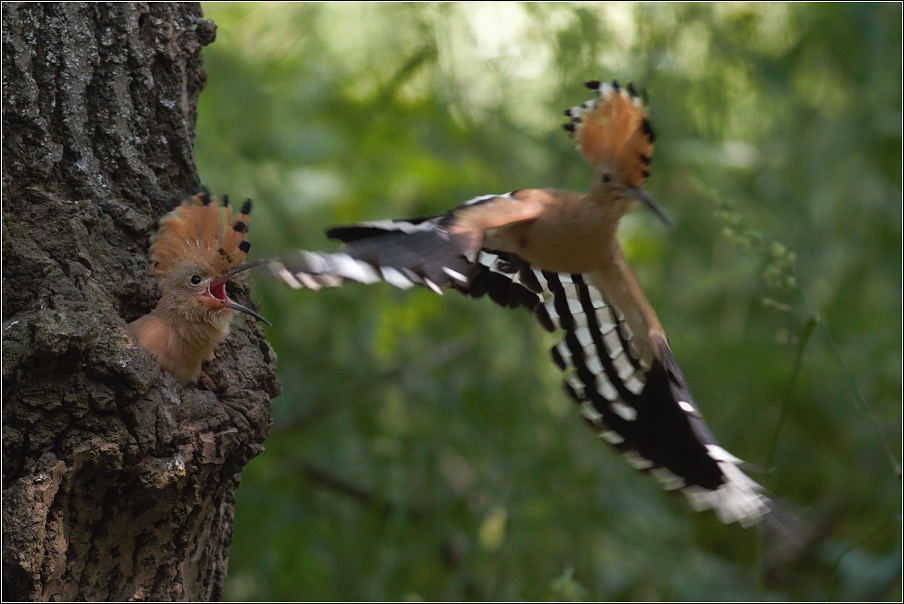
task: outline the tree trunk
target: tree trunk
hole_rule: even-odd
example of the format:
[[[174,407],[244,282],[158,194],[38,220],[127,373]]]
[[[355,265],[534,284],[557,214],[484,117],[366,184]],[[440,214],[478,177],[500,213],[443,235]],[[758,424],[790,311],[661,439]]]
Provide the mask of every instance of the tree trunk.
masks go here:
[[[184,192],[198,187],[193,145],[197,98],[205,82],[200,48],[214,40],[215,24],[202,18],[199,4],[135,4],[3,3],[3,31],[3,584],[5,600],[217,599],[221,593],[232,534],[234,494],[243,464],[259,453],[271,422],[270,398],[278,394],[274,355],[261,330],[241,315],[201,377],[201,386],[183,388],[130,340],[124,325],[152,309],[160,295],[149,273],[146,251],[157,221]],[[250,306],[247,286],[240,284],[229,295]]]

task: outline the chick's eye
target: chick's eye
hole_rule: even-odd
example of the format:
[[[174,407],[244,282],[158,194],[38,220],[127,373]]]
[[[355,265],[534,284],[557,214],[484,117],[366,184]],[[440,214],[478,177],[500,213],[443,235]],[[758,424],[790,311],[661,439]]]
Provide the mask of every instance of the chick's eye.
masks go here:
[[[190,283],[195,286],[200,284],[203,280],[201,276],[195,275],[193,275],[190,280]]]

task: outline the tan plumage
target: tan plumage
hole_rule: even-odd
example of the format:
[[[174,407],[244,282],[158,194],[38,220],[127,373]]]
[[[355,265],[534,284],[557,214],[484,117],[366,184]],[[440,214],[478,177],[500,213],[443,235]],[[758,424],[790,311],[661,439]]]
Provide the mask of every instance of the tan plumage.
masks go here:
[[[611,174],[620,176],[625,187],[642,187],[648,176],[647,168],[652,158],[655,137],[647,119],[642,100],[630,84],[627,91],[606,83],[593,82],[604,102],[591,101],[566,112],[573,120],[571,127],[579,148],[591,165],[598,170],[613,170]]]
[[[160,220],[159,230],[152,239],[150,253],[151,269],[160,286],[162,294],[157,306],[152,312],[129,324],[128,329],[135,339],[157,359],[163,369],[171,373],[184,385],[194,382],[199,376],[203,362],[212,359],[216,346],[228,336],[233,310],[240,310],[263,320],[257,313],[232,301],[225,292],[225,282],[237,273],[254,265],[241,265],[250,246],[246,239],[251,201],[246,200],[236,220],[232,221],[228,198],[224,198],[225,207],[217,207],[208,193],[201,193],[187,200]]]

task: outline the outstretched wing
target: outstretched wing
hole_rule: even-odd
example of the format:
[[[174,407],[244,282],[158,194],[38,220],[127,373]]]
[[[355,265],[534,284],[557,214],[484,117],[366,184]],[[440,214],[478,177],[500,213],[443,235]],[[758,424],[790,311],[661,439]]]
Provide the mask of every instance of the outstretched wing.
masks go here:
[[[542,272],[538,275],[551,295],[546,307],[555,322],[565,333],[563,340],[551,350],[553,360],[567,374],[565,382],[567,392],[581,407],[582,414],[604,439],[624,454],[633,467],[653,475],[666,490],[681,490],[696,510],[713,509],[723,523],[738,522],[745,526],[755,525],[772,507],[760,486],[744,474],[740,467],[744,463],[717,444],[693,399],[666,341],[657,335],[653,344],[655,351],[652,361],[643,362],[637,340],[647,336],[633,333],[621,312],[581,275],[565,275]]]
[[[271,264],[272,271],[292,287],[317,289],[338,286],[346,279],[369,284],[381,280],[403,289],[423,284],[439,294],[445,284],[468,285],[479,270],[466,256],[473,256],[481,247],[485,233],[496,228],[536,218],[544,209],[539,203],[515,198],[514,192],[501,195],[486,195],[475,198],[443,215],[412,220],[386,220],[334,227],[327,231],[328,236],[345,242],[341,251],[332,253],[299,252]]]
[[[524,290],[537,291],[544,303],[531,309],[541,325],[563,329],[564,338],[550,350],[553,362],[566,373],[565,388],[570,397],[579,405],[583,416],[597,431],[600,436],[622,453],[634,468],[653,475],[666,490],[681,490],[697,512],[712,508],[723,523],[738,522],[744,526],[752,526],[775,507],[762,488],[742,471],[743,462],[718,445],[688,389],[682,374],[666,341],[657,335],[652,343],[655,353],[649,361],[640,352],[651,344],[641,341],[647,334],[635,334],[621,312],[583,275],[568,275],[530,269],[522,260],[511,256],[501,261],[496,254],[484,250],[477,260],[486,272],[496,276],[484,279],[493,286],[484,293],[498,303],[507,307]],[[466,290],[472,295],[483,295],[483,290]]]
[[[497,255],[484,251],[478,259],[486,272],[494,274],[495,278],[484,277],[493,286],[484,293],[502,306],[513,306],[510,301],[519,298],[521,290],[540,291],[543,304],[531,308],[541,325],[562,328],[565,337],[551,351],[553,362],[566,373],[565,388],[570,397],[579,405],[583,416],[597,431],[600,437],[620,451],[634,468],[653,475],[666,490],[681,490],[696,511],[713,509],[723,523],[738,522],[744,526],[753,525],[774,508],[772,501],[763,493],[763,489],[742,471],[743,462],[718,445],[688,389],[667,342],[659,336],[653,344],[656,353],[651,361],[644,361],[640,352],[644,348],[638,340],[647,336],[633,333],[623,314],[582,275],[569,275],[533,270],[517,257],[501,261]],[[471,289],[471,295],[482,295],[484,291]]]

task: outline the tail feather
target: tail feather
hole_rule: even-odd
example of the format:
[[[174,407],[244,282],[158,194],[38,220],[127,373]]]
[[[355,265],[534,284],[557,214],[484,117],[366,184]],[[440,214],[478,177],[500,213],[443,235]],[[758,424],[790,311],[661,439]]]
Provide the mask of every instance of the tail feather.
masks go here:
[[[806,547],[812,543],[818,536],[817,528],[805,520],[796,512],[788,508],[787,502],[772,500],[769,505],[769,513],[765,515],[763,524],[765,548],[765,560],[768,566],[776,566],[798,557]]]

